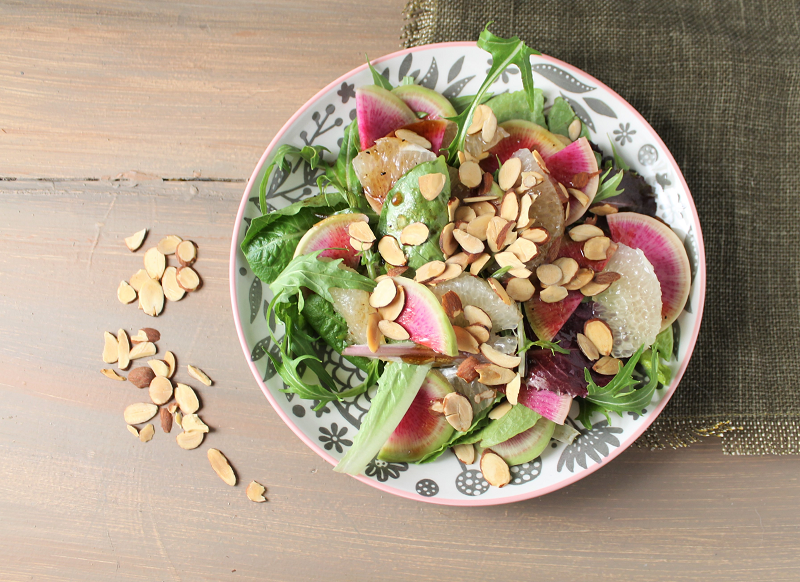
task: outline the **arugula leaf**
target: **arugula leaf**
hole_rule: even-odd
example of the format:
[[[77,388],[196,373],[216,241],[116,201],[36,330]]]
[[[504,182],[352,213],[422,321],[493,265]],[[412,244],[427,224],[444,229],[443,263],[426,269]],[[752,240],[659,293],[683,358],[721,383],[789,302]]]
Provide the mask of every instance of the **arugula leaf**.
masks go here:
[[[608,135],[610,144],[611,144],[614,162],[614,168],[629,171],[630,169],[629,165],[620,157],[617,151],[613,140]]]
[[[524,91],[519,91],[500,94],[487,101],[486,105],[492,109],[499,123],[515,119],[519,119],[526,120],[544,127],[546,123],[543,111],[544,107],[544,97],[542,89],[534,89],[535,101],[535,105],[533,109],[529,108],[526,95]]]
[[[520,71],[529,110],[535,111],[536,103],[530,57],[541,53],[530,48],[516,36],[506,39],[497,36],[488,31],[488,23],[486,27],[480,34],[477,46],[491,54],[492,64],[483,83],[469,107],[450,120],[457,122],[458,128],[456,136],[448,147],[448,160],[450,165],[457,166],[458,162],[457,152],[463,148],[467,130],[473,117],[475,109],[489,88],[509,66],[516,65]]]
[[[335,311],[332,304],[319,295],[311,294],[305,300],[303,314],[307,322],[326,343],[339,354],[349,345],[348,338],[349,332],[347,324],[343,317]],[[373,362],[380,362],[379,360],[361,357],[343,356],[349,361],[362,370],[369,372]]]
[[[497,270],[489,276],[492,278],[498,279],[500,277],[510,271],[513,267],[509,265],[510,266],[503,267]]]
[[[555,100],[548,113],[547,120],[549,132],[569,137],[569,127],[572,122],[578,118],[571,106],[564,98],[559,96]]]
[[[394,88],[387,78],[385,77],[377,71],[369,60],[368,56],[365,54],[369,68],[373,78],[373,83],[389,91],[390,91]]]
[[[673,330],[671,325],[658,334],[652,347],[659,352],[660,357],[666,361],[671,361],[673,354]]]
[[[611,421],[608,411],[599,405],[582,398],[581,399],[577,399],[579,407],[579,413],[576,417],[576,420],[580,422],[586,429],[591,430],[592,426],[591,419],[595,412],[604,414],[609,424]]]
[[[497,444],[505,441],[533,427],[541,417],[541,415],[521,404],[517,404],[510,409],[507,413],[500,418],[490,423],[478,433],[479,440],[482,448],[489,448]]]
[[[475,99],[477,95],[468,95],[464,96],[460,96],[450,97],[449,100],[453,106],[457,113],[461,113],[468,108]],[[485,103],[495,94],[487,92],[480,99],[479,105]]]
[[[600,177],[600,185],[593,202],[594,203],[616,196],[623,193],[622,189],[617,189],[623,178],[623,170],[616,171],[615,175],[608,177],[614,169],[610,168]]]
[[[360,427],[353,440],[353,444],[339,463],[335,466],[334,471],[355,475],[360,474],[377,454],[401,421],[416,396],[430,369],[430,365],[421,366],[391,362],[386,365],[383,373],[378,381],[378,389],[371,401],[370,407],[363,419]]]
[[[663,362],[659,359],[656,372],[659,384],[666,386],[668,385],[672,378],[672,370]],[[648,375],[648,377],[652,375],[651,361],[650,359],[652,355],[650,350],[648,350],[643,353],[642,358],[639,363]]]
[[[271,163],[267,167],[260,183],[259,190],[259,202],[262,215],[266,215],[268,211],[266,200],[266,193],[269,179],[274,168],[276,166],[287,172],[291,170],[291,165],[286,159],[288,156],[299,157],[306,161],[312,170],[325,163],[321,152],[330,150],[322,146],[305,146],[301,149],[289,144],[283,144],[276,149],[275,154]]]
[[[309,254],[295,257],[269,286],[275,297],[283,295],[283,301],[288,300],[295,295],[299,296],[299,311],[303,310],[304,302],[302,288],[306,288],[316,293],[332,303],[333,299],[328,289],[335,287],[346,289],[359,289],[371,292],[376,285],[375,281],[356,272],[339,268],[342,258],[331,261],[323,261],[318,258],[323,249]]]
[[[416,79],[413,77],[407,75],[402,78],[400,85],[402,86],[409,85],[413,85],[416,83]]]
[[[387,195],[386,201],[399,200],[399,205],[389,201],[383,205],[378,225],[379,238],[384,235],[394,236],[399,242],[402,230],[407,226],[415,222],[422,222],[429,228],[429,238],[421,245],[404,247],[404,251],[408,259],[408,264],[413,270],[433,260],[444,260],[439,244],[441,230],[448,222],[447,202],[450,196],[450,180],[448,170],[443,155],[435,160],[419,164],[399,179]],[[442,191],[436,199],[429,201],[424,198],[419,189],[419,177],[431,173],[439,173],[445,175],[445,184]]]
[[[340,150],[335,162],[326,169],[325,179],[346,197],[350,208],[362,210],[370,208],[362,194],[362,186],[356,174],[352,164],[353,159],[357,156],[360,150],[360,139],[358,131],[357,121],[355,118],[345,129]]]
[[[611,411],[621,413],[627,411],[640,412],[642,408],[649,404],[658,384],[658,374],[652,374],[647,385],[638,389],[630,389],[638,382],[632,378],[633,372],[644,351],[644,346],[641,346],[631,357],[625,365],[605,387],[600,387],[595,384],[588,369],[585,368],[585,378],[588,384],[588,393],[586,400],[600,407],[606,415]],[[650,369],[656,369],[658,356],[656,351],[651,351]]]
[[[554,342],[545,340],[540,340],[532,341],[526,338],[523,346],[519,349],[517,353],[520,354],[527,352],[530,348],[535,346],[544,349],[550,349],[553,355],[557,352],[563,354],[570,354],[569,350],[561,347],[558,342]]]

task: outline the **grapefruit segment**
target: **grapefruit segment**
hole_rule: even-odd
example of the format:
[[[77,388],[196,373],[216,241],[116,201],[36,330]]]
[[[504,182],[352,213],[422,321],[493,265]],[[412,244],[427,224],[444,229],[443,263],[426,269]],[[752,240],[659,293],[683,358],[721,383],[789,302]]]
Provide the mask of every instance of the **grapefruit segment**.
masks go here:
[[[359,213],[333,215],[322,220],[309,229],[299,242],[294,253],[294,257],[307,254],[323,249],[318,258],[332,259],[343,259],[343,264],[355,269],[360,263],[360,252],[353,248],[350,243],[349,225],[356,222],[368,222],[367,216]]]
[[[387,90],[375,85],[369,85],[356,88],[356,108],[361,151],[373,146],[378,139],[397,129],[416,121],[417,117],[401,99]]]

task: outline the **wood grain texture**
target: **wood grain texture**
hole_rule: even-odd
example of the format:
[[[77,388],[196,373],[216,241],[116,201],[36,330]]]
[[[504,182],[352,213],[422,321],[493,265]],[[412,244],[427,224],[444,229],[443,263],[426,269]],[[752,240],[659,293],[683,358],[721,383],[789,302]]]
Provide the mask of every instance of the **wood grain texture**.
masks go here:
[[[797,580],[800,576],[800,463],[796,457],[724,457],[713,440],[678,451],[629,450],[597,473],[546,497],[509,506],[469,509],[437,507],[392,497],[340,475],[301,443],[274,413],[249,373],[232,324],[227,275],[230,237],[244,182],[174,181],[44,180],[48,177],[97,177],[134,169],[166,177],[211,176],[236,179],[247,177],[273,132],[318,88],[361,62],[364,50],[375,56],[395,49],[402,3],[348,2],[193,3],[119,2],[110,7],[80,2],[0,3],[0,154],[1,172],[14,181],[0,181],[0,518],[0,581],[198,580],[202,581],[487,580]],[[212,429],[201,449],[184,451],[157,426],[155,438],[144,445],[126,431],[121,411],[130,403],[148,400],[145,391],[101,376],[102,332],[150,325],[162,331],[159,347],[178,355],[179,379],[188,380],[185,364],[197,364],[216,381],[210,388],[194,384],[203,403],[199,414]],[[141,267],[143,250],[172,233],[197,241],[202,288],[153,319],[116,299],[116,285]],[[220,448],[235,468],[241,485],[229,488],[214,474],[206,458],[207,447]],[[248,502],[244,486],[254,478],[268,487],[268,504]],[[145,226],[151,230],[142,250],[132,255],[121,240]],[[289,42],[312,31],[313,43]],[[16,68],[32,78],[15,79]]]

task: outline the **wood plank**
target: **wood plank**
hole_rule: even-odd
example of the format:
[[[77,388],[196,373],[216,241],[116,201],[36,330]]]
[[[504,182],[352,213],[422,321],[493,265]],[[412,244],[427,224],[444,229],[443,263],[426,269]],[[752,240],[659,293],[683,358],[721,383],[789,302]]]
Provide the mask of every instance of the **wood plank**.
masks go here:
[[[0,388],[0,517],[0,580],[282,580],[362,580],[520,579],[691,580],[702,578],[796,580],[799,574],[800,486],[797,458],[721,456],[719,444],[711,440],[680,451],[628,450],[608,466],[563,491],[512,506],[466,509],[431,506],[392,497],[338,474],[297,439],[270,408],[248,371],[232,325],[227,282],[227,257],[234,216],[243,188],[243,183],[146,181],[141,183],[17,181],[0,183]],[[141,391],[99,375],[102,330],[156,326],[162,333],[161,347],[175,351],[181,365],[196,363],[215,379],[215,386],[201,390],[203,418],[215,429],[206,442],[227,454],[243,482],[256,479],[268,486],[269,503],[256,505],[246,499],[243,487],[229,488],[209,469],[204,450],[184,451],[158,429],[152,442],[141,444],[125,430],[121,412],[127,404],[146,399]],[[139,268],[142,253],[130,254],[121,239],[144,226],[152,228],[146,246],[172,232],[197,241],[200,251],[197,266],[204,287],[154,320],[115,299],[117,282]]]
[[[363,62],[365,52],[374,58],[398,50],[403,0],[369,3],[356,0],[330,0],[254,2],[250,0],[183,2],[133,0],[112,3],[87,0],[42,0],[0,3],[0,176],[95,178],[136,170],[167,178],[182,177],[248,178],[267,144],[289,117],[322,87]]]

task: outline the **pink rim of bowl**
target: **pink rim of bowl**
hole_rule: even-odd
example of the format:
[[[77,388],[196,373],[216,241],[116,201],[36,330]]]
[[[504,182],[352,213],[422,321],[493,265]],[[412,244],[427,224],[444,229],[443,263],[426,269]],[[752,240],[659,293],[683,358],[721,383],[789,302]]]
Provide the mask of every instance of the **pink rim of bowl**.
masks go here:
[[[575,67],[554,58],[543,55],[540,57],[579,76],[584,76],[619,99],[633,116],[653,131],[657,144],[661,146],[670,164],[675,170],[692,211],[692,218],[697,240],[699,262],[696,283],[699,294],[697,315],[685,357],[669,389],[652,413],[617,447],[611,451],[602,464],[596,464],[557,483],[542,489],[504,498],[494,499],[471,498],[463,500],[438,499],[434,497],[424,497],[372,480],[362,474],[353,478],[382,491],[412,500],[442,505],[459,506],[483,506],[505,504],[539,497],[567,486],[589,475],[615,458],[630,446],[656,419],[668,402],[676,389],[687,367],[695,346],[702,320],[706,286],[706,268],[703,238],[696,208],[687,184],[671,153],[658,135],[638,112],[614,91],[601,82]],[[285,124],[269,144],[248,181],[236,218],[231,245],[229,275],[233,315],[239,340],[250,369],[262,391],[279,416],[294,433],[310,448],[332,465],[336,465],[337,461],[299,429],[281,408],[261,378],[255,363],[251,359],[240,318],[235,285],[239,232],[250,193],[260,172],[266,161],[283,136],[299,117],[327,92],[357,73],[367,68],[365,64],[343,75],[325,87],[304,104]],[[430,49],[460,47],[475,47],[475,42],[451,42],[420,46],[395,52],[372,61],[375,64],[406,54]]]

